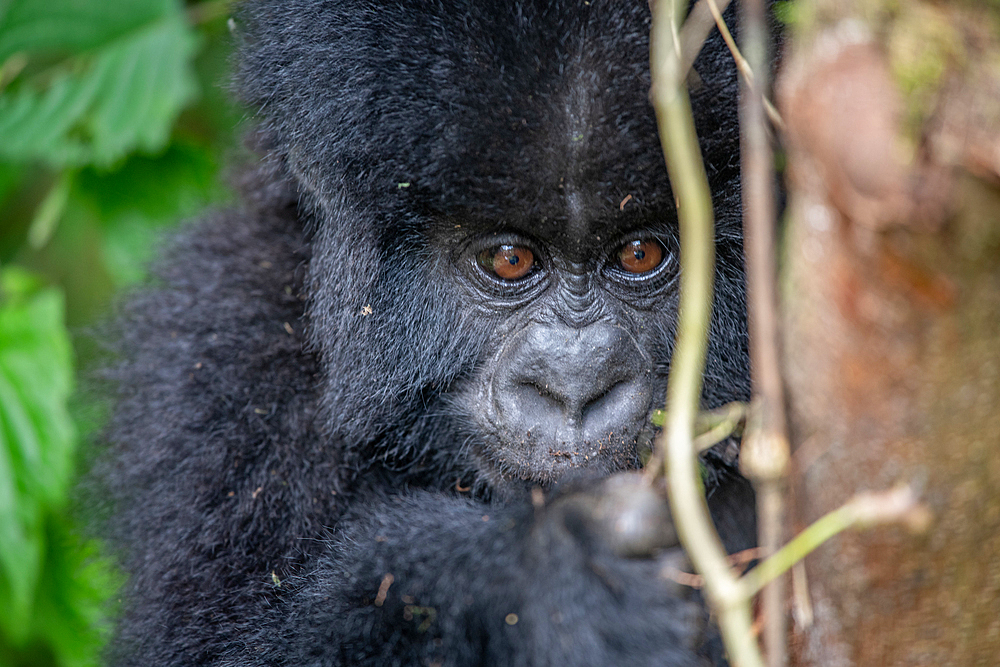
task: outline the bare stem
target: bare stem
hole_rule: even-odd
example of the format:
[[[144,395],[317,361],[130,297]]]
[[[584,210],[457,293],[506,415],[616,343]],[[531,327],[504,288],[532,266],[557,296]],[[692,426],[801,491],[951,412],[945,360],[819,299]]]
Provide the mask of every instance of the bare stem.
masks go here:
[[[702,0],[706,5],[723,39],[730,51],[739,71],[747,85],[751,87],[755,86],[755,67],[750,61],[743,56],[725,22],[722,15],[730,1],[720,2],[713,0]],[[766,95],[760,95],[766,113],[772,124],[779,129],[783,129],[784,124],[780,114]],[[762,65],[756,67],[757,71],[762,72],[762,85],[766,84],[767,78],[767,70],[763,69],[770,65],[766,60]]]
[[[917,500],[916,494],[906,485],[885,492],[859,494],[843,505],[818,519],[783,547],[744,576],[745,592],[752,596],[803,559],[816,548],[837,534],[849,528],[866,528],[887,523],[902,523],[911,530],[918,532],[925,530],[931,521],[930,511]]]
[[[696,436],[694,440],[694,448],[699,453],[734,435],[738,436],[742,430],[746,417],[747,405],[739,402],[732,402],[714,410],[700,413],[696,418],[695,427]]]
[[[698,572],[704,577],[708,600],[718,614],[720,628],[734,667],[762,667],[763,663],[753,635],[750,609],[740,583],[730,569],[725,552],[714,528],[699,480],[697,455],[693,446],[694,423],[699,407],[711,311],[714,270],[714,230],[711,198],[680,63],[677,26],[682,12],[677,0],[657,0],[653,5],[653,25],[651,35],[652,94],[660,136],[678,212],[681,241],[681,290],[677,341],[672,359],[668,390],[668,419],[659,447],[665,448],[666,473],[672,512],[681,541]]]
[[[709,5],[709,0],[698,0],[692,8],[685,20],[680,32],[681,72],[685,77],[691,68],[710,32],[717,24]],[[730,3],[730,0],[717,0],[714,5],[719,13],[724,12]]]
[[[745,59],[739,55],[719,12],[713,12],[745,78],[741,103],[742,175],[751,352],[752,381],[757,405],[741,454],[743,470],[755,485],[758,507],[759,545],[766,557],[775,553],[782,544],[785,512],[783,494],[789,459],[783,385],[780,366],[774,230],[776,219],[774,199],[773,158],[764,117],[764,95],[769,78],[768,34],[763,0],[743,0],[742,33]],[[786,591],[785,580],[776,577],[763,593],[764,643],[769,667],[783,667],[787,662],[785,601]],[[715,0],[707,0],[711,9]]]

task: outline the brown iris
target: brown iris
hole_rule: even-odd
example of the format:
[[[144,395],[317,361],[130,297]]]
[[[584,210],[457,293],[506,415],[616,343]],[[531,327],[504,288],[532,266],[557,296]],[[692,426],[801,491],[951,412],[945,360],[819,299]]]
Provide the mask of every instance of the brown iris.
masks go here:
[[[621,249],[619,255],[620,264],[623,269],[631,273],[638,274],[645,273],[654,269],[660,264],[663,258],[663,248],[654,240],[636,240],[625,244]]]
[[[523,246],[504,245],[482,251],[477,258],[480,265],[502,279],[510,281],[517,280],[527,275],[531,270],[534,264],[534,256],[531,250]]]

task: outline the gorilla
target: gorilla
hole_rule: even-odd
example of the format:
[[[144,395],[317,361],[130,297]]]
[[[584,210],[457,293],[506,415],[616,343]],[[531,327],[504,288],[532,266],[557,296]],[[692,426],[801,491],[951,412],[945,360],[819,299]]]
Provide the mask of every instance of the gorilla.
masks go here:
[[[649,416],[663,404],[676,324],[680,251],[675,210],[649,98],[648,9],[645,0],[246,0],[236,14],[238,94],[256,116],[252,140],[258,159],[241,177],[242,203],[185,229],[156,262],[153,282],[122,305],[117,334],[121,355],[109,372],[117,386],[117,402],[96,473],[109,500],[107,535],[128,575],[109,661],[121,665],[699,665],[725,662],[702,598],[665,574],[686,567],[663,499],[629,471],[639,467],[656,431]],[[741,227],[736,69],[717,34],[694,63],[692,99],[717,217],[717,290],[702,404],[707,408],[749,396]],[[714,520],[730,551],[753,546],[755,529],[752,489],[735,469],[737,445],[729,441],[703,454],[704,482]]]

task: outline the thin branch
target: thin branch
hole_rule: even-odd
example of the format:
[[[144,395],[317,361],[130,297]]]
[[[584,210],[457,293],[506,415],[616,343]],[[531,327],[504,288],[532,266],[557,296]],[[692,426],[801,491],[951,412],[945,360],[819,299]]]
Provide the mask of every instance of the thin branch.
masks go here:
[[[739,71],[747,83],[752,86],[754,81],[754,74],[753,70],[741,53],[730,31],[722,16],[722,12],[714,0],[706,0],[709,9],[719,31],[731,53]]]
[[[729,49],[740,73],[750,88],[755,88],[755,69],[762,73],[762,87],[765,87],[769,65],[767,61],[758,66],[755,62],[752,66],[743,56],[725,22],[722,15],[729,1],[719,4],[714,0],[704,0],[724,41]],[[766,95],[761,96],[764,108],[772,125],[780,130],[784,130],[784,122],[777,109]]]
[[[734,667],[762,667],[763,663],[752,633],[750,610],[740,584],[728,566],[726,554],[713,525],[699,480],[697,455],[693,447],[694,423],[699,408],[711,310],[714,269],[714,236],[711,198],[695,131],[690,104],[684,84],[685,76],[680,66],[677,27],[681,11],[678,0],[657,0],[653,5],[653,24],[651,35],[652,96],[664,154],[677,206],[681,240],[681,287],[677,341],[672,359],[668,390],[668,420],[658,446],[665,449],[666,472],[671,507],[678,534],[696,569],[705,579],[707,597],[718,614],[720,628]]]
[[[888,523],[901,523],[913,532],[923,532],[928,526],[932,517],[927,507],[919,502],[916,495],[909,486],[901,486],[885,492],[859,494],[843,505],[818,519],[783,547],[744,576],[747,595],[753,595],[785,572],[830,538],[849,528],[861,529]]]
[[[699,413],[695,420],[693,445],[696,452],[700,454],[726,438],[742,436],[749,405],[738,402],[732,402],[720,407]],[[664,462],[662,448],[657,447],[652,453],[645,466],[644,475],[649,484],[663,471]],[[650,421],[653,425],[661,427],[667,422],[667,413],[665,409],[658,409],[651,412]]]
[[[732,51],[745,82],[740,110],[742,146],[742,181],[744,204],[744,220],[752,378],[756,403],[741,453],[741,467],[754,484],[757,498],[759,545],[765,557],[774,554],[782,544],[785,511],[783,494],[789,459],[783,384],[780,365],[774,229],[776,218],[774,198],[773,158],[763,112],[770,67],[764,0],[745,0],[742,4],[742,34],[746,60],[742,57],[712,0],[707,0],[724,38]],[[764,591],[762,602],[764,625],[763,638],[769,667],[783,667],[787,661],[787,617],[785,613],[785,580],[776,578]]]
[[[731,436],[739,436],[742,432],[745,423],[747,412],[746,404],[738,402],[732,402],[714,410],[700,413],[696,419],[694,445],[695,450],[700,453]]]
[[[808,588],[808,579],[804,561],[799,561],[792,566],[792,583],[793,597],[792,614],[798,628],[804,629],[812,626],[814,616]]]
[[[709,6],[708,0],[698,0],[687,16],[680,32],[680,65],[682,75],[686,77],[703,46],[712,29],[716,27],[716,21]],[[730,3],[730,0],[718,0],[716,5],[719,12],[724,12]]]

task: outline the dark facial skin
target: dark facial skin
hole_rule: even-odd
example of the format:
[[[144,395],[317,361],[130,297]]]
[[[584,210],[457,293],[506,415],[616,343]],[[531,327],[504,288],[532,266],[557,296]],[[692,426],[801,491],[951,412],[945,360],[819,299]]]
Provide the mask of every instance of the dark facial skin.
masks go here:
[[[551,484],[570,470],[587,468],[604,473],[636,466],[641,450],[649,446],[648,414],[662,401],[663,381],[654,371],[659,328],[648,325],[676,301],[678,255],[673,225],[641,226],[642,221],[613,210],[613,217],[570,225],[564,220],[502,225],[475,222],[438,228],[434,247],[451,269],[450,278],[484,320],[495,322],[476,372],[452,391],[473,418],[482,435],[473,452],[495,487]]]

